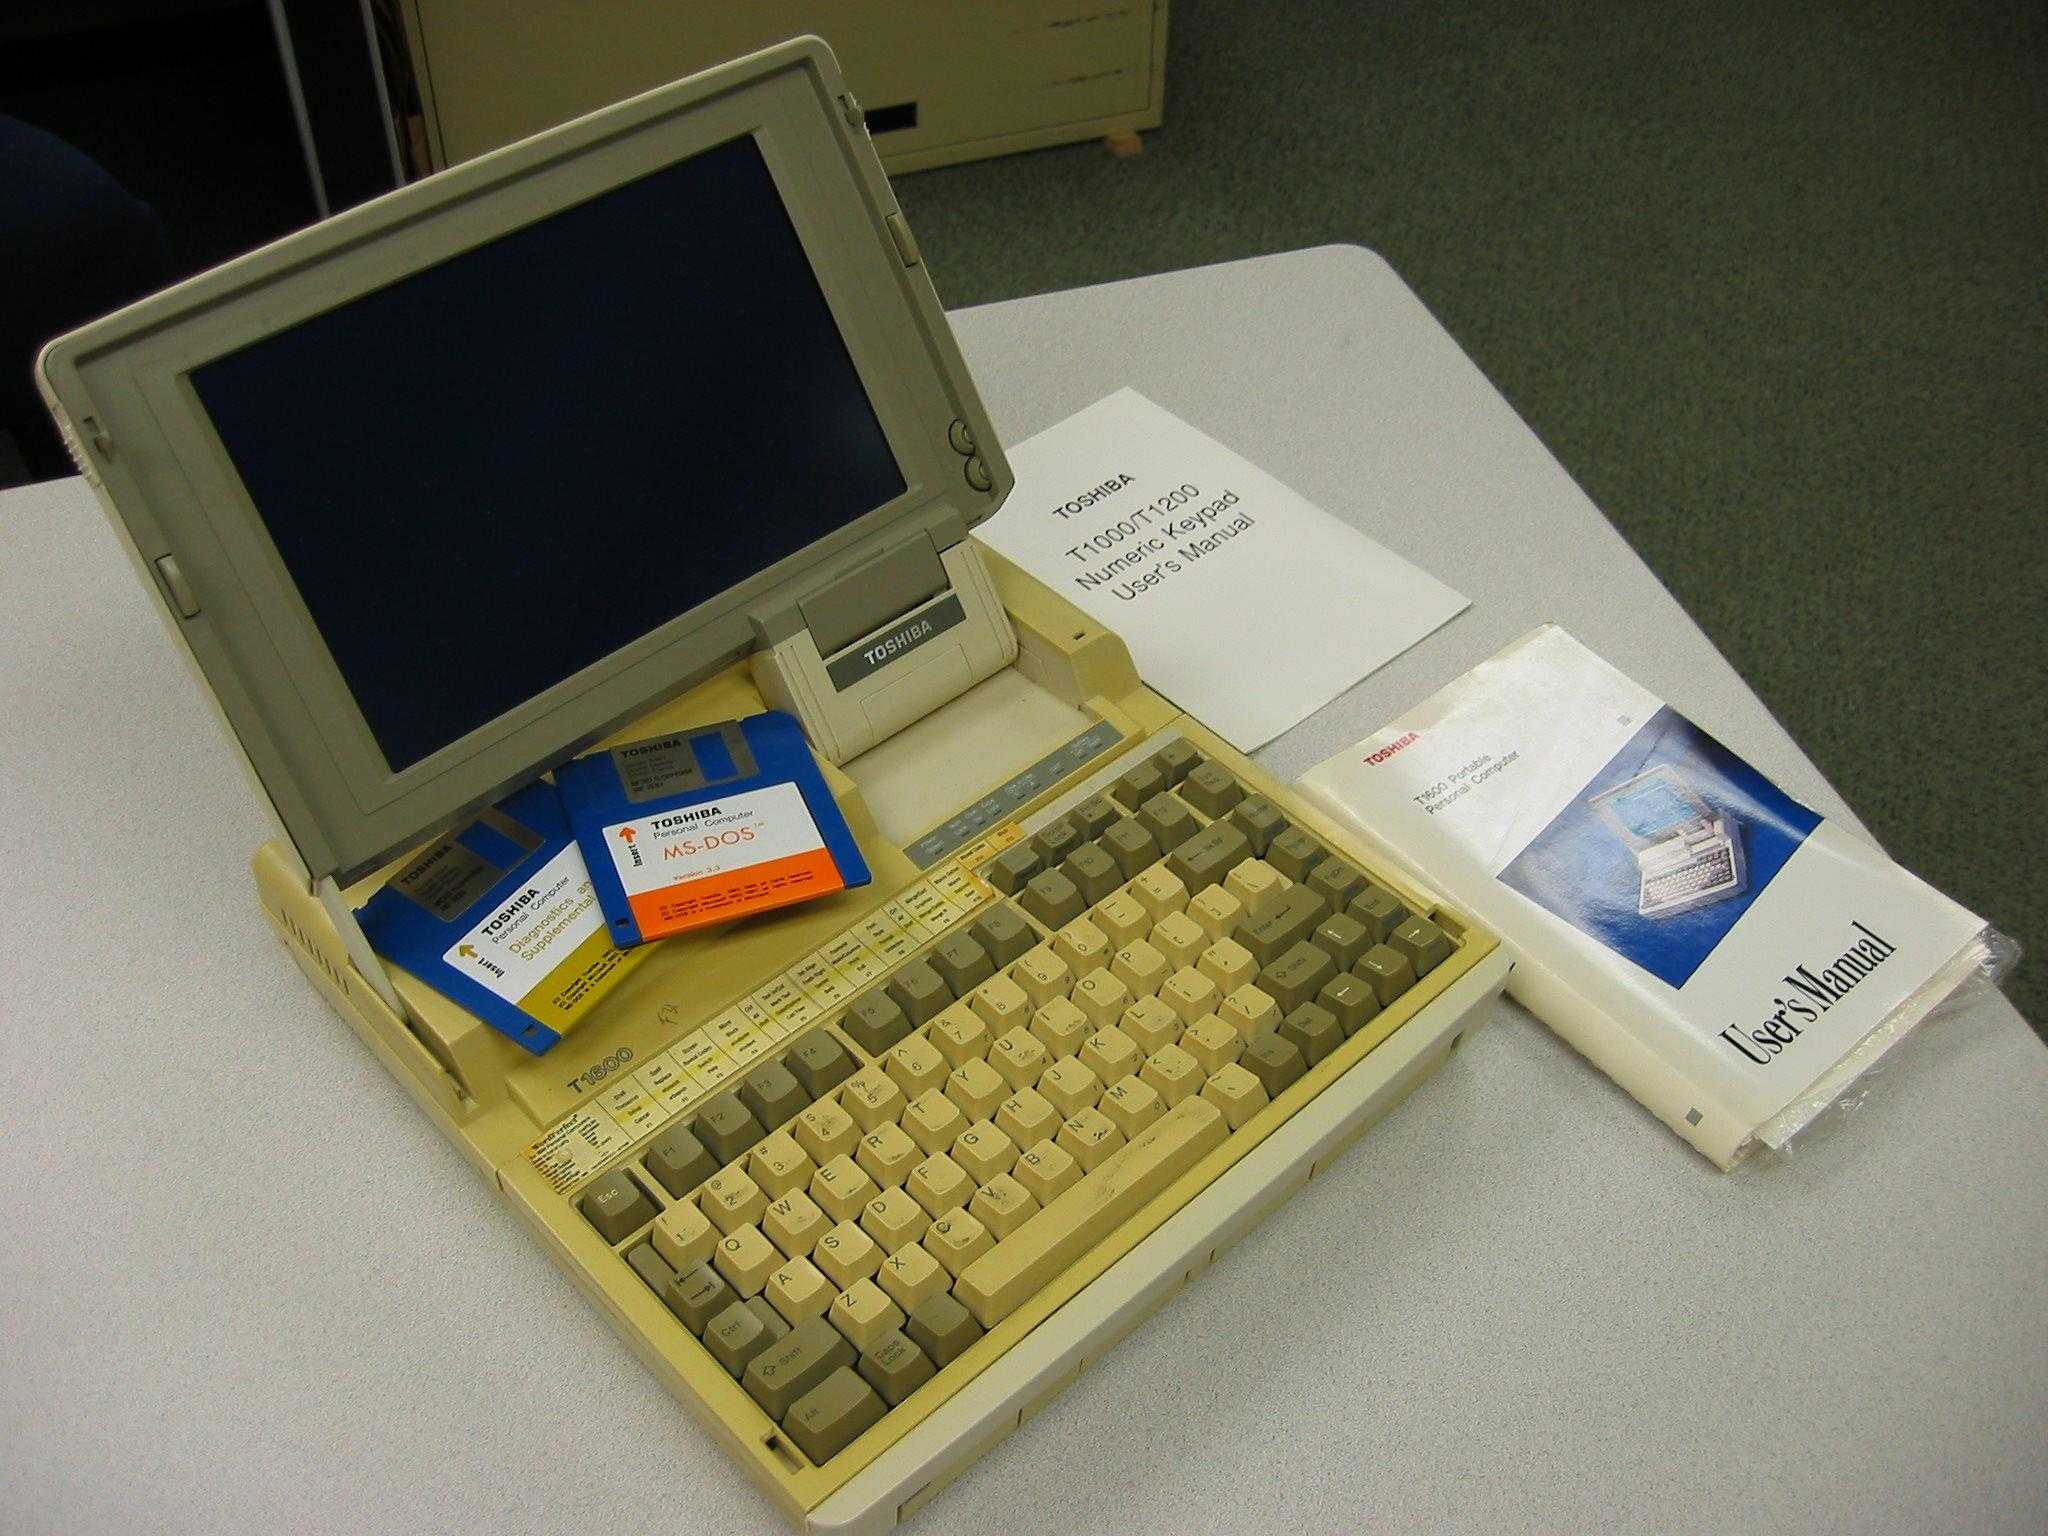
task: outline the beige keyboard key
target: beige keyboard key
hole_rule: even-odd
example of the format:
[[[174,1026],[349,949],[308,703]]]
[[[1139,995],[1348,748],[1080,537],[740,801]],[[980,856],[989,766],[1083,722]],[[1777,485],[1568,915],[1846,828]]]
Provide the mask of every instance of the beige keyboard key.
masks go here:
[[[929,1215],[908,1192],[900,1187],[884,1190],[868,1203],[860,1216],[860,1224],[876,1242],[884,1253],[892,1252],[919,1239],[929,1223]]]
[[[1071,1155],[1086,1173],[1094,1171],[1118,1148],[1125,1144],[1126,1139],[1111,1120],[1098,1109],[1091,1108],[1078,1111],[1064,1122],[1055,1143]]]
[[[1038,1204],[1018,1181],[1007,1174],[1001,1174],[986,1182],[970,1202],[969,1214],[979,1220],[998,1241],[1014,1232],[1038,1209]]]
[[[862,1137],[855,1154],[856,1162],[881,1189],[900,1186],[913,1168],[926,1154],[899,1124],[881,1125]]]
[[[757,1143],[747,1157],[747,1173],[771,1200],[807,1185],[815,1165],[799,1143],[786,1131],[776,1131]]]
[[[1224,1112],[1198,1097],[1184,1102],[1114,1153],[959,1275],[953,1292],[984,1327],[992,1327],[1170,1185],[1229,1135]]]
[[[1186,913],[1169,913],[1154,926],[1148,942],[1165,958],[1170,971],[1195,965],[1201,954],[1214,940]]]
[[[987,1025],[991,1036],[999,1036],[1011,1029],[1026,1024],[1035,1005],[1022,987],[1008,976],[997,975],[982,983],[969,996],[969,1004]]]
[[[1272,912],[1291,882],[1263,860],[1251,859],[1239,863],[1225,879],[1224,888],[1244,905],[1246,919],[1255,922]]]
[[[1079,1060],[1105,1085],[1138,1071],[1144,1055],[1134,1040],[1119,1028],[1111,1026],[1097,1031],[1085,1041],[1079,1054]]]
[[[1025,1028],[1017,1027],[998,1037],[992,1045],[986,1061],[1013,1091],[1034,1085],[1052,1059],[1047,1047]]]
[[[1053,941],[1055,951],[1066,963],[1073,974],[1078,977],[1105,964],[1113,949],[1106,935],[1092,922],[1084,917],[1068,923],[1058,931]]]
[[[933,1088],[910,1102],[901,1121],[902,1127],[927,1156],[945,1151],[968,1122],[957,1105],[941,1090]]]
[[[1163,1115],[1167,1107],[1156,1090],[1136,1076],[1128,1076],[1109,1086],[1097,1107],[1127,1140],[1135,1136]]]
[[[772,1272],[763,1292],[776,1311],[793,1327],[812,1317],[823,1316],[839,1291],[807,1257],[793,1257]]]
[[[1227,994],[1256,979],[1258,968],[1255,957],[1242,945],[1230,938],[1223,938],[1210,945],[1202,954],[1196,966],[1199,972],[1214,981],[1222,993]]]
[[[945,1093],[970,1121],[991,1118],[1000,1102],[1010,1091],[1010,1085],[986,1061],[977,1059],[961,1064],[948,1078]]]
[[[1133,893],[1118,890],[1106,898],[1091,912],[1089,920],[1105,935],[1113,949],[1119,949],[1136,940],[1144,938],[1151,930],[1153,918]]]
[[[712,1256],[713,1266],[742,1300],[761,1293],[771,1275],[786,1262],[785,1257],[756,1226],[749,1224],[738,1228],[718,1241]]]
[[[1244,910],[1242,902],[1220,884],[1208,888],[1192,897],[1185,912],[1212,941],[1231,937],[1242,918]]]
[[[1064,1056],[1055,1061],[1040,1079],[1037,1091],[1065,1117],[1094,1104],[1102,1091],[1101,1079],[1075,1056]]]
[[[851,1156],[841,1155],[819,1168],[812,1178],[809,1194],[836,1223],[855,1220],[868,1201],[879,1192],[876,1184]]]
[[[819,1099],[799,1114],[791,1129],[794,1136],[816,1164],[822,1166],[836,1157],[850,1154],[858,1142],[859,1128],[843,1108],[833,1099]]]
[[[977,1185],[984,1184],[999,1174],[1007,1173],[1014,1164],[1018,1154],[1018,1144],[990,1120],[980,1120],[971,1125],[956,1139],[949,1154]]]
[[[996,1240],[986,1226],[962,1206],[944,1213],[934,1219],[921,1244],[955,1280],[972,1263],[994,1247]]]
[[[1215,1107],[1223,1114],[1231,1132],[1239,1129],[1270,1101],[1259,1079],[1239,1063],[1228,1063],[1210,1075],[1202,1088],[1201,1099]]]
[[[1140,998],[1126,1010],[1117,1027],[1134,1041],[1142,1055],[1148,1055],[1162,1046],[1177,1042],[1185,1024],[1176,1011],[1158,996]]]
[[[1025,1087],[1006,1098],[996,1111],[995,1124],[1020,1148],[1027,1147],[1040,1140],[1054,1135],[1062,1117],[1050,1102],[1033,1087]]]
[[[877,1244],[855,1221],[842,1221],[822,1236],[810,1260],[838,1289],[843,1290],[872,1275],[879,1269],[883,1255]]]
[[[1112,959],[1111,973],[1127,987],[1133,998],[1155,995],[1170,973],[1170,968],[1161,952],[1143,939],[1121,948]]]
[[[827,1312],[828,1319],[858,1352],[864,1352],[884,1336],[902,1326],[906,1314],[872,1279],[863,1279],[837,1295]]]
[[[1043,1206],[1080,1180],[1082,1171],[1071,1155],[1058,1147],[1052,1139],[1048,1138],[1026,1147],[1011,1175]]]
[[[1113,1025],[1133,999],[1127,986],[1107,969],[1099,967],[1082,975],[1075,988],[1072,1000],[1096,1029]]]
[[[1184,1100],[1199,1093],[1205,1082],[1206,1073],[1191,1053],[1177,1045],[1167,1045],[1149,1056],[1140,1075],[1142,1081],[1156,1090],[1168,1108],[1174,1107]]]
[[[1148,868],[1131,881],[1128,889],[1155,923],[1172,913],[1182,912],[1189,900],[1189,894],[1183,881],[1162,863]]]
[[[678,1273],[687,1273],[710,1259],[719,1233],[695,1204],[685,1202],[666,1209],[656,1220],[650,1235],[655,1251]]]
[[[697,1195],[698,1202],[704,1213],[721,1234],[728,1234],[759,1219],[768,1204],[766,1195],[740,1165],[736,1164],[723,1169],[706,1181]]]
[[[1212,978],[1191,966],[1175,970],[1161,989],[1159,997],[1184,1027],[1215,1011],[1223,995],[1222,990]]]
[[[770,1203],[759,1222],[763,1231],[783,1254],[790,1258],[807,1257],[832,1222],[806,1191],[793,1191]]]
[[[908,1314],[931,1296],[947,1293],[953,1280],[920,1244],[913,1243],[890,1254],[884,1261],[875,1277],[882,1290]]]
[[[882,1125],[895,1122],[907,1103],[907,1097],[900,1086],[880,1063],[861,1068],[838,1089],[840,1103],[863,1133],[872,1131]]]
[[[1277,1026],[1282,1016],[1275,1000],[1257,986],[1247,983],[1230,992],[1217,1010],[1217,1016],[1247,1040],[1260,1029]]]
[[[928,1037],[945,1060],[949,1070],[984,1055],[992,1037],[984,1019],[966,1002],[956,1002],[940,1013],[927,1028]]]
[[[925,1092],[942,1086],[950,1067],[937,1048],[921,1035],[913,1034],[900,1042],[887,1053],[883,1061],[887,1071],[909,1100],[913,1100]]]
[[[1010,976],[1026,994],[1035,1009],[1056,997],[1065,998],[1075,976],[1064,959],[1048,944],[1040,944],[1026,953],[1011,967]]]
[[[1223,1067],[1235,1062],[1242,1053],[1245,1039],[1212,1013],[1190,1024],[1178,1044],[1193,1057],[1205,1074],[1213,1075]]]
[[[1055,1059],[1076,1053],[1080,1043],[1093,1030],[1086,1015],[1067,998],[1059,998],[1045,1004],[1035,1011],[1030,1026],[1031,1032],[1046,1048],[1049,1055]]]
[[[954,1207],[963,1205],[971,1197],[975,1183],[948,1154],[940,1153],[928,1158],[913,1170],[904,1187],[929,1215],[935,1216]]]

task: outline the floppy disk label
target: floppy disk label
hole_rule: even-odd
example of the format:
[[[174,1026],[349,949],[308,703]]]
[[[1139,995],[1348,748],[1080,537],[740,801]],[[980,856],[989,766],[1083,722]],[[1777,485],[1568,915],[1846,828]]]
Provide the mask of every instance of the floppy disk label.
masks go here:
[[[845,888],[844,878],[796,784],[783,782],[605,826],[603,840],[641,934],[652,937],[828,894]]]
[[[507,1002],[548,1020],[567,1012],[617,964],[619,952],[611,946],[580,849],[572,844],[547,861],[523,886],[495,906],[442,953],[444,963]]]

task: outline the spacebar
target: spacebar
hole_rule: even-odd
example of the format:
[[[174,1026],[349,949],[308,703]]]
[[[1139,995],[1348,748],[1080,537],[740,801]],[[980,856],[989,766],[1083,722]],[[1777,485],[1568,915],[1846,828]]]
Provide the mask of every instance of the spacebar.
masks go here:
[[[1220,1109],[1196,1096],[1183,1101],[962,1271],[952,1293],[985,1328],[991,1328],[1226,1139],[1229,1131]]]

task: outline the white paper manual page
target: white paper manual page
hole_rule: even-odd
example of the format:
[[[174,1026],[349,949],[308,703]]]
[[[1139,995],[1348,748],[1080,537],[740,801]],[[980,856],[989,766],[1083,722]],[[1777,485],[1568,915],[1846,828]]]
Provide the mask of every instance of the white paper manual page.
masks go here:
[[[1509,989],[1539,1017],[1723,1168],[1757,1143],[1781,1147],[1965,976],[1983,952],[1984,924],[1853,833],[1798,803],[1746,762],[1553,625],[1527,635],[1382,731],[1311,770],[1300,787],[1504,938],[1518,955]]]
[[[1123,638],[1146,682],[1245,752],[1268,742],[1464,610],[1468,600],[1128,387],[1007,451],[1017,484],[1000,511],[976,531],[980,538]]]

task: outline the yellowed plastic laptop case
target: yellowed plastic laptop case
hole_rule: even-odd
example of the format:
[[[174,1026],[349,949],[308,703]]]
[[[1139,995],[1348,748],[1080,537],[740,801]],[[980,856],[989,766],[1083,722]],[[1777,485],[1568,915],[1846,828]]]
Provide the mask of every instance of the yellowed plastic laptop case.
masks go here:
[[[310,978],[656,1374],[792,1519],[813,1529],[882,1530],[905,1518],[1411,1088],[1483,1017],[1509,965],[1494,939],[1375,862],[1236,751],[1142,684],[1121,641],[971,538],[1012,478],[830,52],[805,38],[623,103],[355,209],[51,343],[38,372],[54,414],[274,813],[280,832],[254,859],[261,907]],[[584,750],[710,727],[775,706],[797,715],[875,877],[871,885],[728,927],[663,940],[558,1043],[537,1058],[369,948],[354,913],[420,850]]]

